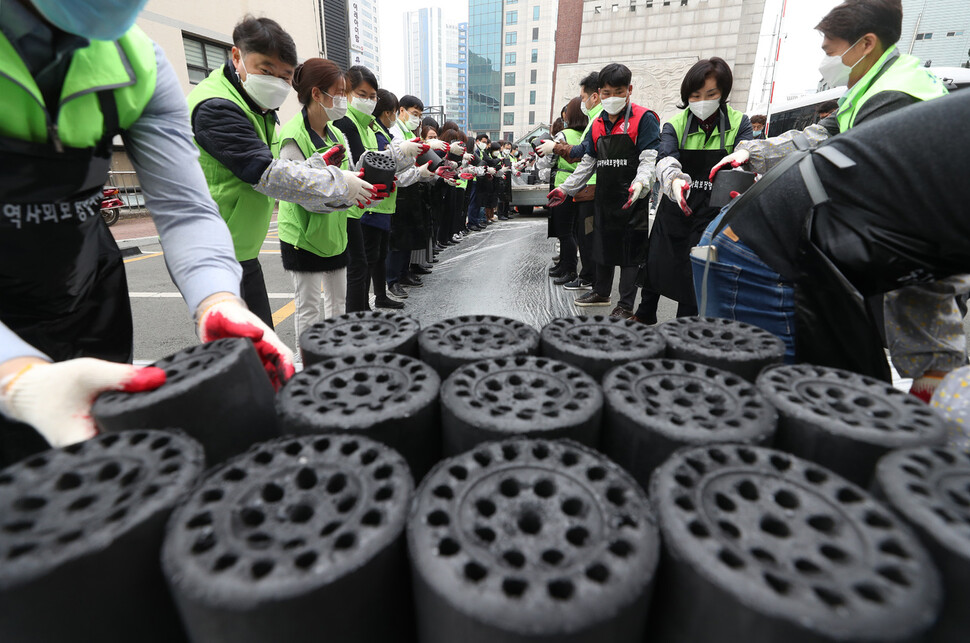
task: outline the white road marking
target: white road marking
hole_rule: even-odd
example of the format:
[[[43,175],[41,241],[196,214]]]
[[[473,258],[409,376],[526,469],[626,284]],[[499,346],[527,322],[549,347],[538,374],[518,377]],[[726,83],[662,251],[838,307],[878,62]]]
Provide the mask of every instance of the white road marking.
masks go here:
[[[181,294],[177,292],[129,292],[129,298],[182,298]],[[293,299],[293,293],[268,293],[268,297],[271,299]]]

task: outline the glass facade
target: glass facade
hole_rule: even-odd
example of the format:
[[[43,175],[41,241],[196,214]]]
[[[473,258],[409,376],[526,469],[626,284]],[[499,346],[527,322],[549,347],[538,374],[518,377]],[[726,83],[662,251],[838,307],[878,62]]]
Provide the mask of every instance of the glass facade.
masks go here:
[[[474,133],[488,133],[493,138],[497,138],[500,125],[500,99],[502,79],[501,73],[503,0],[469,0],[468,49],[468,99],[469,129]]]

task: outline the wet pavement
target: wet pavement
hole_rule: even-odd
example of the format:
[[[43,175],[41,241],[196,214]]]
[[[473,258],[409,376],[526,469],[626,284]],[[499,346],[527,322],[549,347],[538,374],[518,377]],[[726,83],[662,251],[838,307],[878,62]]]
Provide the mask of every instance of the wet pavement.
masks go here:
[[[579,308],[572,302],[587,291],[567,291],[553,284],[547,273],[555,253],[555,241],[546,238],[547,220],[541,217],[520,218],[494,224],[441,253],[431,275],[424,276],[424,287],[410,289],[404,312],[416,318],[424,326],[446,318],[466,314],[494,314],[514,318],[540,328],[549,321],[559,316],[609,314],[619,297],[614,290],[611,306]],[[197,343],[190,314],[170,278],[164,264],[164,255],[158,242],[150,237],[137,244],[142,254],[126,258],[126,264],[134,323],[136,363],[148,363]],[[291,280],[282,267],[279,256],[279,244],[274,221],[261,251],[260,256],[278,334],[286,344],[295,347]],[[147,237],[142,223],[136,230],[122,222],[111,229],[117,238]],[[657,313],[660,322],[675,317],[675,304],[664,298]]]

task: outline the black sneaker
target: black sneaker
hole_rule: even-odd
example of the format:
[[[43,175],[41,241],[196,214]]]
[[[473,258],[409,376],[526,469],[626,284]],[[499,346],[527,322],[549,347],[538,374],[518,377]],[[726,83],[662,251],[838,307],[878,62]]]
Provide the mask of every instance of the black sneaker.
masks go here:
[[[548,275],[552,277],[556,277],[561,276],[562,272],[560,269],[560,264],[556,263],[548,270]]]
[[[403,309],[406,305],[402,302],[396,301],[389,298],[382,299],[376,299],[374,304],[376,308],[391,309]]]
[[[610,314],[610,317],[614,318],[627,319],[634,317],[634,312],[623,307],[618,305],[613,310]]]
[[[423,287],[423,282],[419,278],[409,275],[404,276],[398,283],[400,285],[412,287]]]
[[[402,287],[400,283],[396,282],[388,286],[388,293],[393,296],[404,299],[408,297],[407,291]]]
[[[590,291],[590,292],[576,299],[574,304],[581,307],[600,306],[608,306],[612,303],[610,297],[599,296],[595,291]]]
[[[592,286],[591,282],[586,281],[580,278],[577,278],[572,281],[568,283],[564,284],[564,289],[573,291],[582,290],[591,290]]]
[[[553,284],[561,286],[571,282],[577,278],[577,274],[573,272],[571,273],[565,273],[561,276],[553,280]]]
[[[424,275],[431,274],[431,270],[419,264],[411,264],[410,267],[411,272],[418,275]]]

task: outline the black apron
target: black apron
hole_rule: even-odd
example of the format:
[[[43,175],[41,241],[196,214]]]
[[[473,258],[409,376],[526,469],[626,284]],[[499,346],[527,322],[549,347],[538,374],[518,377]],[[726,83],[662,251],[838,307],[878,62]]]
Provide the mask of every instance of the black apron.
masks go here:
[[[627,210],[622,209],[629,198],[629,188],[635,177],[639,163],[639,153],[633,140],[627,132],[629,124],[630,108],[628,103],[623,132],[619,134],[605,134],[596,141],[597,157],[593,247],[593,259],[595,263],[606,266],[638,266],[646,261],[649,223],[649,213],[648,198],[639,199]],[[650,186],[643,186],[649,191]]]
[[[113,136],[119,131],[117,112],[112,89],[98,93],[106,133],[93,149],[63,148],[52,133],[51,142],[41,144],[0,136],[0,320],[21,338],[58,362],[84,356],[120,362],[131,362],[133,335],[131,313],[122,255],[100,214],[101,191],[109,173]],[[0,419],[0,467],[49,447],[44,440],[29,426]]]
[[[412,251],[426,248],[431,222],[430,201],[426,184],[418,184],[398,189],[395,213],[391,217],[391,225],[389,237],[390,249],[398,251]]]
[[[691,248],[697,245],[710,222],[718,215],[720,209],[709,206],[712,184],[708,179],[712,167],[728,154],[725,143],[725,132],[728,122],[726,115],[721,111],[720,128],[721,150],[684,150],[694,115],[689,115],[680,146],[680,161],[684,172],[693,178],[687,202],[693,213],[687,217],[677,203],[664,196],[661,201],[650,237],[647,267],[647,279],[651,290],[680,303],[695,301],[691,263],[689,257]]]

